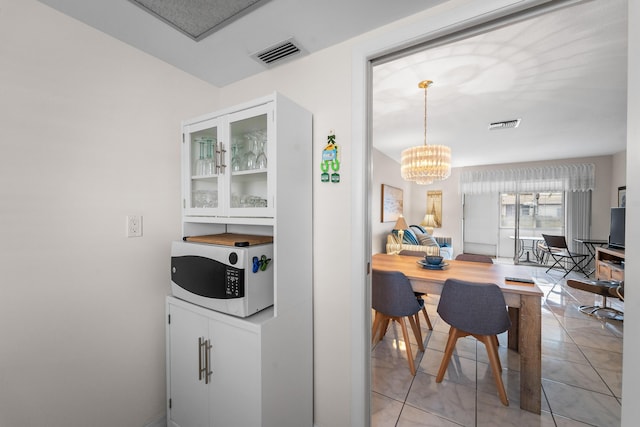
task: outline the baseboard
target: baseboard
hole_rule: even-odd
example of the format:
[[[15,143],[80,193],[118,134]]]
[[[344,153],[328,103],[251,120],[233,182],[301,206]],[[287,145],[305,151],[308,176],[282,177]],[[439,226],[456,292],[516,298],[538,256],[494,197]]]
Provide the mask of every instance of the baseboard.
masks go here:
[[[167,427],[167,419],[166,414],[160,415],[157,419],[146,424],[142,427]]]

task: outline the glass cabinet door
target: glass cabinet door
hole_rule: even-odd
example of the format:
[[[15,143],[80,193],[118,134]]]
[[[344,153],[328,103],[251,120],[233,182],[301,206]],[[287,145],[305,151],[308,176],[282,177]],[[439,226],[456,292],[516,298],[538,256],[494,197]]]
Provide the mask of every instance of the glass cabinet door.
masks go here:
[[[186,150],[183,154],[183,170],[185,174],[184,206],[186,215],[218,215],[222,213],[224,207],[221,180],[224,162],[224,154],[221,148],[219,125],[218,120],[210,120],[187,126],[185,130],[183,149]]]
[[[271,104],[267,104],[229,115],[228,120],[229,141],[230,141],[227,174],[228,179],[229,211],[230,216],[247,217],[269,217],[273,216],[272,176],[267,172],[275,167],[275,142],[272,136],[273,129],[272,122],[273,113]]]

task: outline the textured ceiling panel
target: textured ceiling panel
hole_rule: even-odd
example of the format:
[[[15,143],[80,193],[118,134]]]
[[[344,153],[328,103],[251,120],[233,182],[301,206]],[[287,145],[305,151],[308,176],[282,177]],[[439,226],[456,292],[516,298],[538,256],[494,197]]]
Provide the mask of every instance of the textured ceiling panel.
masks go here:
[[[252,10],[269,0],[130,0],[130,1],[197,41],[201,40],[223,26]]]

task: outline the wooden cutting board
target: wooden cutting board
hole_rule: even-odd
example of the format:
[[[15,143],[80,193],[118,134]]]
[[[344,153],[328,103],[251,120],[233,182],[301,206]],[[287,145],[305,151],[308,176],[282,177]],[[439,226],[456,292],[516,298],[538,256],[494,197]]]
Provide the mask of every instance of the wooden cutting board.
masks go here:
[[[223,233],[219,234],[196,236],[189,236],[184,238],[185,241],[191,242],[213,244],[229,246],[236,246],[236,243],[242,243],[246,242],[249,243],[241,246],[247,246],[271,243],[273,242],[273,236],[251,235],[247,234]]]

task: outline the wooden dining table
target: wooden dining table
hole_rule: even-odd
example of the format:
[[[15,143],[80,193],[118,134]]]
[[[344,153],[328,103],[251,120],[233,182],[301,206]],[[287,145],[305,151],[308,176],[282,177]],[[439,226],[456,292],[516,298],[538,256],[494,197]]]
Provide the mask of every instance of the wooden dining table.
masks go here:
[[[419,257],[387,254],[375,254],[372,258],[372,268],[387,271],[400,271],[408,277],[414,291],[440,295],[446,279],[453,278],[466,281],[497,284],[503,292],[512,324],[508,332],[508,348],[518,352],[520,361],[520,408],[538,414],[541,408],[541,299],[543,293],[536,284],[505,281],[505,277],[513,277],[536,280],[531,273],[533,267],[503,264],[492,264],[466,261],[444,260],[447,266],[440,270],[425,268],[418,264]]]

